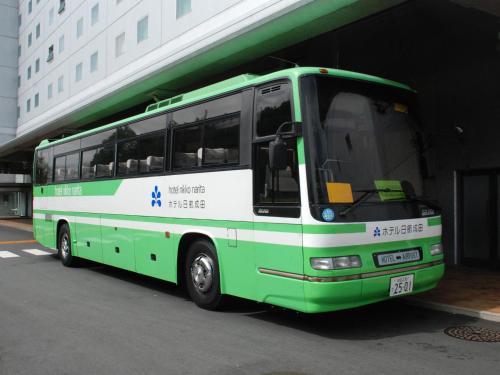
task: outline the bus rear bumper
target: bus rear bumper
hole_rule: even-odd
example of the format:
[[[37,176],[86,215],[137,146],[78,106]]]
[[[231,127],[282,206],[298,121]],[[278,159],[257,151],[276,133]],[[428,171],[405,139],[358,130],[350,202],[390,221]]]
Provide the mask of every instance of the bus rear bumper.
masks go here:
[[[304,281],[305,308],[304,312],[313,313],[325,312],[346,309],[360,306],[396,297],[389,297],[390,278],[412,274],[414,275],[413,293],[405,294],[404,296],[420,293],[435,288],[442,277],[444,273],[444,264],[440,263],[423,268],[414,270],[403,270],[401,272],[355,280],[327,282]]]

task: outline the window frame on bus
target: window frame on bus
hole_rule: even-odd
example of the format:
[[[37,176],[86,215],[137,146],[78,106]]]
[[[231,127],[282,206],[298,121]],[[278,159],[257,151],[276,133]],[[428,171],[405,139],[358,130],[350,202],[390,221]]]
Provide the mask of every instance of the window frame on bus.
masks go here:
[[[159,113],[155,113],[141,118],[127,121],[118,125],[108,126],[104,128],[68,141],[37,149],[36,152],[52,149],[52,176],[51,181],[40,185],[36,180],[35,186],[41,186],[65,183],[65,181],[54,182],[55,168],[55,158],[65,154],[55,154],[54,151],[57,147],[62,149],[73,142],[82,142],[85,138],[109,131],[115,131],[114,139],[104,143],[79,148],[79,178],[74,180],[68,180],[69,183],[98,181],[146,177],[164,175],[171,175],[195,173],[203,173],[209,171],[248,169],[252,168],[252,140],[255,86],[252,85],[205,98],[188,104],[182,104],[177,107],[167,109]],[[177,111],[189,108],[236,94],[241,94],[241,107],[239,119],[239,163],[207,165],[200,167],[184,169],[172,169],[173,135],[172,114]],[[118,143],[122,142],[118,138],[118,128],[128,126],[152,118],[166,115],[166,124],[164,136],[164,155],[163,168],[157,172],[122,175],[117,174]],[[104,177],[83,178],[82,171],[82,158],[83,152],[112,145],[114,152],[114,164],[112,176]],[[151,133],[145,133],[135,137],[139,138],[164,130],[158,130]],[[177,125],[181,127],[194,125],[189,124]],[[35,175],[37,170],[35,164]]]
[[[262,83],[254,87],[253,103],[252,140],[252,160],[253,182],[253,211],[256,216],[283,217],[294,218],[300,218],[302,204],[300,178],[297,178],[297,202],[271,202],[269,203],[261,202],[256,198],[259,191],[257,184],[256,171],[258,167],[257,162],[257,149],[258,145],[275,140],[275,134],[266,135],[260,136],[257,131],[257,114],[258,110],[257,103],[259,90],[263,88],[283,84],[288,85],[290,103],[291,121],[296,121],[295,92],[293,82],[288,78],[283,78]],[[297,155],[297,176],[299,176],[298,147],[296,138],[292,138],[295,144]]]

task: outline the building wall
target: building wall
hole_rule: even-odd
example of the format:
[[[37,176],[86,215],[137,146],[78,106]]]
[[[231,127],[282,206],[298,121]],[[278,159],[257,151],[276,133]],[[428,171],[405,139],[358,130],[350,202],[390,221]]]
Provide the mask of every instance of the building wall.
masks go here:
[[[310,1],[219,0],[215,1],[191,0],[190,12],[178,17],[176,10],[176,0],[95,0],[67,1],[63,12],[59,13],[60,0],[20,0],[20,11],[22,21],[19,38],[21,51],[19,63],[19,74],[22,82],[19,89],[20,117],[17,132],[18,136],[46,124],[49,118],[46,114],[50,110],[50,119],[78,110],[79,105],[83,105],[82,96],[95,98],[102,94],[112,92],[123,86],[125,80],[132,82],[139,80],[150,72],[149,67],[163,58],[164,65],[185,56],[185,48],[200,40],[206,45],[215,32],[226,29],[255,12],[269,8],[272,13],[279,11],[281,7]],[[138,22],[146,17],[148,26],[147,37],[142,41],[138,41]],[[116,53],[117,39],[124,35],[123,53]],[[91,56],[97,52],[97,70],[90,72]],[[98,20],[92,20],[92,9],[98,5]],[[53,46],[54,56],[52,61],[47,61],[50,46]],[[77,79],[77,65],[81,63],[81,80]],[[78,22],[82,24],[81,36],[76,35]],[[63,50],[59,46],[61,37],[65,39]],[[38,24],[40,29],[40,37],[36,36]],[[37,59],[41,67],[36,71]],[[52,84],[52,96],[48,93]],[[61,79],[62,91],[58,87]],[[31,78],[27,78],[31,68]],[[244,21],[238,28],[244,27]],[[32,9],[29,13],[30,2]]]
[[[18,35],[18,1],[14,0],[0,0],[0,97],[0,145],[15,137],[16,133],[17,117],[17,57]]]
[[[80,127],[129,107],[152,100],[150,95],[160,85],[163,97],[186,85],[186,76],[192,86],[204,73],[204,77],[213,76],[212,65],[216,65],[219,70],[236,65],[242,61],[249,61],[272,50],[282,49],[284,38],[289,44],[332,29],[400,3],[405,0],[258,0],[95,0],[67,1],[63,12],[58,13],[60,0],[20,0],[21,23],[19,42],[21,53],[19,64],[20,85],[19,92],[20,115],[15,142],[33,141],[65,127]],[[148,34],[142,42],[138,40],[139,21],[148,18]],[[186,14],[178,14],[177,3],[191,2]],[[90,72],[91,56],[97,52],[98,67],[94,72]],[[123,53],[116,53],[119,36],[124,34]],[[99,8],[98,21],[92,22],[92,10],[97,4]],[[54,49],[54,60],[47,61],[50,46]],[[64,51],[59,51],[59,40],[64,35]],[[76,35],[79,20],[82,26],[82,36]],[[77,70],[80,63],[82,79],[77,79]],[[41,70],[35,72],[38,59]],[[172,88],[171,83],[176,80],[177,87]],[[48,94],[52,84],[52,96]],[[41,34],[37,38],[37,27]],[[58,90],[59,81],[63,89]],[[308,29],[301,29],[307,23]]]

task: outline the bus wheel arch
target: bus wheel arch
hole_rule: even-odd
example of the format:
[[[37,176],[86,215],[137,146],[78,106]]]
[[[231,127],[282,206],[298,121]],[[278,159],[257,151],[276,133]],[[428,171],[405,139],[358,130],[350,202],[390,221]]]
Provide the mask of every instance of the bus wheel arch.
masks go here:
[[[215,310],[221,307],[224,298],[221,289],[221,275],[218,258],[216,242],[206,234],[196,233],[185,233],[180,240],[178,250],[177,273],[177,279],[178,283],[184,286],[193,301],[200,307],[211,310]]]

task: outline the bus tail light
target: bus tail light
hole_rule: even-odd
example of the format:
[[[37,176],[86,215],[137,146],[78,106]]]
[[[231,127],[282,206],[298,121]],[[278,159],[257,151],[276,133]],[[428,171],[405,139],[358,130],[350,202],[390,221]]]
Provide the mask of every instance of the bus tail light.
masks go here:
[[[361,260],[359,256],[355,255],[356,256],[344,256],[328,258],[311,258],[310,263],[312,268],[318,270],[331,270],[351,268],[358,268],[362,266]]]

